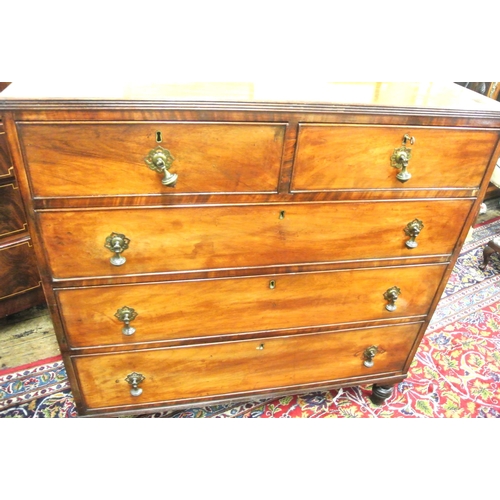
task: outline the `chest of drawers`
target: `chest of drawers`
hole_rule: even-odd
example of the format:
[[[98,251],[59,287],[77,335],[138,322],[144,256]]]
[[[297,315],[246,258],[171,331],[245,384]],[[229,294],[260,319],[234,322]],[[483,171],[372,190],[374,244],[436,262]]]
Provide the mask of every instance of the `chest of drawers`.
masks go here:
[[[83,416],[110,416],[362,384],[373,384],[372,403],[381,405],[404,378],[441,295],[500,154],[500,104],[455,85],[369,83],[324,85],[281,92],[250,84],[164,86],[117,89],[117,95],[91,99],[80,93],[71,98],[38,96],[12,85],[0,104],[28,216],[43,285],[79,412]]]
[[[0,317],[7,316],[44,302],[44,297],[36,263],[21,196],[11,159],[2,118],[0,113]],[[0,82],[0,90],[2,86]]]

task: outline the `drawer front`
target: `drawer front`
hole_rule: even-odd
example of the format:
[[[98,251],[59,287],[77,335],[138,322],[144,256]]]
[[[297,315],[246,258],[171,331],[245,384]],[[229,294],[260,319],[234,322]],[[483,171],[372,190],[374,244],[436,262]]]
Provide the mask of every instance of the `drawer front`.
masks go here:
[[[126,406],[157,402],[188,401],[192,399],[231,394],[238,395],[253,391],[332,381],[352,377],[368,376],[378,373],[400,373],[418,333],[419,324],[354,331],[234,342],[106,355],[98,355],[72,358],[74,364],[85,403],[88,408],[101,408],[109,406]],[[132,396],[130,392],[131,386],[124,380],[133,372],[142,374],[146,379],[139,385],[143,393],[139,396]],[[379,350],[370,369],[364,366],[364,350],[375,345]]]
[[[6,236],[27,230],[26,219],[21,197],[19,190],[12,184],[7,184],[5,185],[0,185],[0,236]]]
[[[277,275],[254,277],[168,282],[162,283],[59,290],[57,294],[63,317],[69,345],[76,348],[119,344],[129,344],[250,332],[324,326],[369,320],[388,320],[408,316],[426,315],[447,266],[438,265]],[[132,308],[137,315],[129,324],[136,331],[130,335],[122,333],[126,323],[118,311],[124,307]],[[384,292],[396,285],[401,291],[394,311],[387,310],[388,301],[384,298]]]
[[[224,123],[165,123],[101,124],[93,122],[68,125],[46,123],[42,124],[20,124],[23,147],[34,196],[44,197],[153,194],[174,194],[277,192],[286,125],[259,123],[252,124]],[[162,185],[163,175],[152,170],[146,164],[145,159],[150,151],[159,146],[166,148],[174,159],[169,171],[179,176],[174,188]],[[157,143],[157,132],[161,132],[162,142]]]
[[[47,212],[39,213],[39,219],[53,275],[57,278],[124,275],[131,274],[285,265],[307,263],[345,261],[369,258],[399,258],[451,253],[472,204],[471,199],[442,201],[348,202],[333,203],[241,206],[169,207],[150,209],[129,209]],[[124,234],[130,241],[123,255],[127,260],[124,265],[116,266],[111,264],[110,259],[114,254],[105,247],[105,239],[113,233]],[[406,226],[416,218],[423,221],[424,227],[417,239],[418,247],[409,249],[405,244],[410,238],[405,233]]]
[[[293,170],[292,191],[321,191],[353,189],[474,188],[479,186],[498,139],[498,131],[478,131],[459,129],[455,130],[440,128],[417,128],[346,126],[342,125],[301,125],[298,140],[298,147]],[[411,157],[407,165],[412,178],[402,184],[396,177],[400,170],[391,166],[391,158],[396,148],[400,148],[405,134],[415,138],[414,146],[407,143],[406,147],[411,148]]]
[[[7,144],[6,136],[3,124],[0,120],[0,177],[6,177],[13,174],[12,164]]]
[[[22,293],[40,286],[40,280],[37,269],[33,250],[26,241],[25,243],[13,245],[0,248],[0,300]]]

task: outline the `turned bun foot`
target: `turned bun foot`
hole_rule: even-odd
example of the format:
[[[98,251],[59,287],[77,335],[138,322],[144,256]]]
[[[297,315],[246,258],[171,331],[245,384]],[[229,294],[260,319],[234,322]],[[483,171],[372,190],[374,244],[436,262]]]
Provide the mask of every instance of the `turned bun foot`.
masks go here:
[[[379,406],[384,404],[389,397],[393,394],[394,387],[392,385],[390,386],[380,385],[374,384],[372,389],[372,393],[370,399],[372,403]]]

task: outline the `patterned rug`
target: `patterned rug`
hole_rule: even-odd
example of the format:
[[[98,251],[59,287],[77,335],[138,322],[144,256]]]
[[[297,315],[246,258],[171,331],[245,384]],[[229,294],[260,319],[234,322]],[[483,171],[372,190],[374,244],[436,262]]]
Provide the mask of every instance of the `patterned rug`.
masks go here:
[[[244,403],[219,405],[143,415],[135,418],[404,418],[496,418],[500,417],[500,258],[495,255],[485,272],[479,269],[482,259],[482,250],[490,239],[500,233],[500,217],[475,227],[471,237],[465,244],[432,320],[409,371],[407,379],[396,386],[394,393],[383,406],[378,407],[372,404],[368,397],[371,392],[371,386],[364,386],[301,394],[274,399],[263,399]],[[55,417],[59,418],[78,417],[61,358],[57,357],[13,369],[0,371],[0,417],[40,418]]]

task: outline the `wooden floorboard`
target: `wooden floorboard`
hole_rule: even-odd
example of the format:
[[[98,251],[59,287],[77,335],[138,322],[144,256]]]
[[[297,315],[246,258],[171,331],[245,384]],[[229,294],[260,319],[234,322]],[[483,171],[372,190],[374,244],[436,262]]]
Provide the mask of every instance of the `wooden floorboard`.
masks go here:
[[[52,323],[49,317],[48,311],[45,306],[37,306],[26,310],[0,319],[0,369],[12,368],[58,355],[60,352],[55,335]]]

